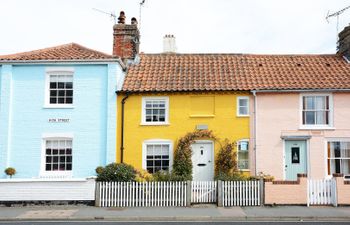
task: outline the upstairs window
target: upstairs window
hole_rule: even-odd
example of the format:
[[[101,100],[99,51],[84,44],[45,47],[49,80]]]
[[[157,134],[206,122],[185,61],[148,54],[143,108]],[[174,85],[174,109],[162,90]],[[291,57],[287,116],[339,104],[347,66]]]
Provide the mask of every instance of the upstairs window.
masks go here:
[[[153,124],[157,125],[167,124],[168,122],[168,109],[169,111],[168,102],[168,98],[164,97],[157,98],[149,97],[144,97],[142,101],[142,124]]]
[[[243,96],[241,97],[237,97],[237,116],[249,116],[249,97],[247,96]]]
[[[46,90],[45,103],[45,107],[62,108],[68,107],[68,108],[72,107],[73,103],[73,74],[74,73],[73,69],[69,69],[63,68],[65,69],[61,71],[59,67],[58,70],[49,68],[46,74]]]
[[[308,96],[303,96],[302,99],[302,124],[305,125],[330,125],[330,96],[326,95],[312,95]]]

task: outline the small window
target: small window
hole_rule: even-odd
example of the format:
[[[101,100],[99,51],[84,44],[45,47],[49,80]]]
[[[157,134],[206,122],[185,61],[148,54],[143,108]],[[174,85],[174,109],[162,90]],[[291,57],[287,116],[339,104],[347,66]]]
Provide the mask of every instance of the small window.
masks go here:
[[[73,102],[73,76],[71,75],[49,75],[50,77],[49,92],[49,99],[50,97],[49,103],[52,104],[72,104]]]
[[[302,99],[302,124],[305,125],[330,125],[330,100],[329,96],[315,96],[311,95],[309,96],[303,96]]]
[[[350,176],[350,142],[348,141],[331,141],[333,142],[328,142],[327,151],[328,149],[328,160],[327,164],[328,171],[328,175],[331,175],[335,173],[339,173],[344,174],[345,178]]]
[[[44,171],[71,171],[72,169],[72,140],[70,139],[49,139],[45,140],[45,166]]]
[[[245,97],[247,96],[243,97],[238,97],[237,100],[237,116],[249,116],[249,97]]]
[[[160,170],[165,171],[169,171],[171,166],[172,154],[171,143],[169,142],[147,142],[145,143],[144,144],[144,160],[143,167],[150,173],[155,173]]]
[[[248,170],[249,168],[249,141],[247,140],[240,140],[242,141],[238,141],[238,149],[237,153],[238,163],[238,169],[243,170]]]
[[[143,98],[142,107],[143,107],[142,112],[142,123],[145,124],[167,124],[168,122],[168,98],[152,98],[146,97],[148,98]]]

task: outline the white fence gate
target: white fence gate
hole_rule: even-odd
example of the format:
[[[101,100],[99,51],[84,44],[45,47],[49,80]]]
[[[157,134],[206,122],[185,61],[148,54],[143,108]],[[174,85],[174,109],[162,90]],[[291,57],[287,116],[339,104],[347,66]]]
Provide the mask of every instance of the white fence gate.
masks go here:
[[[334,179],[330,179],[314,180],[308,179],[308,206],[311,205],[332,205],[337,206],[336,187],[336,182]]]
[[[258,180],[254,181],[222,181],[222,204],[224,207],[237,206],[258,206],[262,204],[261,197],[263,191],[262,188],[263,180]]]
[[[217,182],[215,181],[192,181],[191,184],[191,203],[216,203],[217,201]]]
[[[97,205],[103,207],[155,207],[186,206],[186,182],[145,182],[141,183],[135,182],[98,182],[97,185]]]

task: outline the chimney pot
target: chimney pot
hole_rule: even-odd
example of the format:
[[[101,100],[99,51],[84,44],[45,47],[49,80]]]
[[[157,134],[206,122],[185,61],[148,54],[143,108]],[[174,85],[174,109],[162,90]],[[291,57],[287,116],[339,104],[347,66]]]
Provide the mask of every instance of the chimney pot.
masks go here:
[[[118,24],[125,24],[125,19],[126,17],[124,11],[122,11],[121,10],[120,15],[118,18]]]
[[[134,17],[131,19],[131,24],[133,25],[137,25],[138,23],[137,19]]]

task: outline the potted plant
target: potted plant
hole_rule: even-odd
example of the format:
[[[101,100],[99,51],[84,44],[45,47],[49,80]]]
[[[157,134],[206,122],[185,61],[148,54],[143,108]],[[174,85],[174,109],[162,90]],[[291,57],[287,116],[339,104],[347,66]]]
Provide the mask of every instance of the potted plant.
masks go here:
[[[6,173],[6,175],[10,176],[11,179],[12,177],[12,176],[16,174],[16,172],[15,168],[11,167],[7,167],[9,168],[6,168],[4,172]]]

